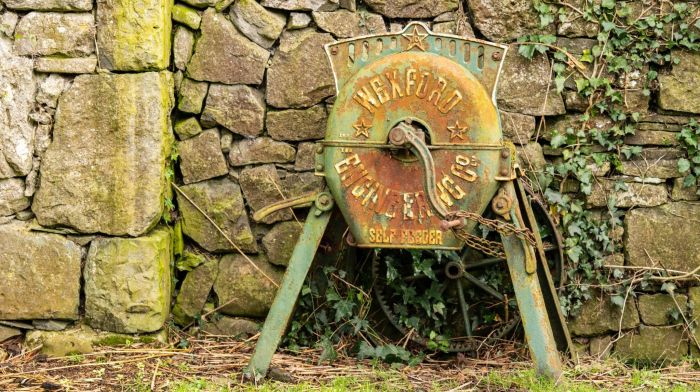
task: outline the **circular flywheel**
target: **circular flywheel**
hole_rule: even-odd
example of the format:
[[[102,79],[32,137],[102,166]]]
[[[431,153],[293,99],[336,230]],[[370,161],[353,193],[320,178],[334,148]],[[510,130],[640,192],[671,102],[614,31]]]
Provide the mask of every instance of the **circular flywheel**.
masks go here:
[[[378,249],[370,251],[373,292],[383,316],[392,330],[388,332],[386,322],[377,322],[383,325],[377,329],[391,339],[403,342],[407,339],[427,348],[451,352],[475,351],[483,344],[490,345],[496,341],[510,338],[520,323],[520,319],[505,259],[486,256],[475,250],[465,247],[461,252],[432,250]],[[561,237],[545,205],[528,191],[531,205],[539,227],[551,273],[556,287],[561,287],[565,275],[563,266],[564,258]],[[498,242],[498,233],[491,232],[485,237]]]

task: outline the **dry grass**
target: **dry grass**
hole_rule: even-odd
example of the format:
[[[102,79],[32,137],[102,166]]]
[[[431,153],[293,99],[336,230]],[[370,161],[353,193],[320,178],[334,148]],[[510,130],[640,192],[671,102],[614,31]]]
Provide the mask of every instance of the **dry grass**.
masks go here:
[[[0,391],[219,391],[260,389],[270,391],[305,390],[419,390],[423,391],[472,390],[560,390],[575,391],[614,390],[700,390],[700,371],[694,362],[689,361],[656,369],[638,369],[613,360],[604,361],[586,360],[577,365],[571,365],[557,385],[536,376],[519,345],[507,344],[492,348],[479,359],[468,358],[461,355],[444,357],[427,357],[419,366],[397,367],[341,356],[331,364],[319,364],[320,351],[311,349],[296,353],[283,352],[276,355],[272,364],[277,370],[277,379],[256,386],[243,379],[242,372],[252,353],[254,338],[246,341],[220,337],[190,339],[186,349],[139,344],[118,348],[99,348],[95,353],[58,358],[47,358],[36,351],[23,351],[17,339],[0,345],[0,360],[4,352],[9,356],[0,365]]]

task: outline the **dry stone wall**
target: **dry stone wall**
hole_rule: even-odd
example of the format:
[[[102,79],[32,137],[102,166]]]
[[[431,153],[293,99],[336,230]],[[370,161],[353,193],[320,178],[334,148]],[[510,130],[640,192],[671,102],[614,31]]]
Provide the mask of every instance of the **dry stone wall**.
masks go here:
[[[0,0],[0,253],[5,261],[0,279],[0,341],[26,331],[27,344],[43,344],[45,353],[63,355],[70,346],[77,352],[136,333],[145,339],[159,338],[168,320],[184,327],[198,322],[206,332],[218,334],[252,334],[269,309],[276,288],[267,278],[279,282],[301,228],[291,211],[280,211],[258,222],[251,215],[272,202],[322,189],[323,181],[314,175],[314,141],[323,138],[328,111],[334,100],[334,81],[322,45],[345,37],[399,30],[410,20],[421,20],[438,32],[466,35],[509,44],[524,34],[551,33],[558,35],[557,44],[578,55],[594,46],[597,29],[572,16],[543,31],[530,1],[444,0],[181,0],[144,0],[135,5],[129,0]],[[618,207],[627,211],[622,239],[626,252],[613,258],[614,263],[669,268],[688,272],[700,266],[700,205],[694,189],[683,188],[676,162],[685,155],[675,139],[682,126],[700,113],[700,54],[679,54],[681,62],[661,71],[658,90],[649,98],[632,79],[626,87],[625,111],[641,113],[637,131],[624,142],[643,149],[640,157],[598,171],[596,175],[626,182],[625,191],[601,177],[586,202],[591,209],[605,207],[613,194]],[[602,355],[612,351],[634,358],[679,357],[690,353],[689,339],[670,315],[677,304],[692,317],[700,292],[692,287],[672,296],[650,292],[628,298],[624,311],[603,295],[595,294],[571,323],[571,330],[583,350]],[[549,145],[553,131],[564,130],[585,108],[570,80],[559,94],[551,78],[550,59],[539,54],[531,61],[519,56],[514,44],[505,61],[498,98],[505,135],[518,146],[523,166],[539,172],[563,153]],[[629,333],[614,342],[618,329]],[[601,129],[611,125],[594,119]],[[203,324],[201,315],[211,313]]]

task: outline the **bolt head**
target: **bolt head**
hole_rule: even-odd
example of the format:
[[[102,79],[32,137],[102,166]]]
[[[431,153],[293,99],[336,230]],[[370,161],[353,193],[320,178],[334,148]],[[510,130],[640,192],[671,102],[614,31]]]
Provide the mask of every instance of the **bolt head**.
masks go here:
[[[316,148],[316,153],[319,154],[323,153],[324,149],[324,146],[322,145],[317,145]]]
[[[501,151],[501,157],[504,158],[508,158],[510,155],[510,151],[507,149],[505,149]]]
[[[324,170],[324,166],[321,164],[317,164],[315,167],[316,171],[322,171]]]
[[[492,55],[493,60],[494,60],[498,61],[502,59],[502,53],[498,51],[496,53],[495,51]]]
[[[502,168],[500,172],[501,175],[503,176],[507,176],[509,173],[509,169],[507,168]]]

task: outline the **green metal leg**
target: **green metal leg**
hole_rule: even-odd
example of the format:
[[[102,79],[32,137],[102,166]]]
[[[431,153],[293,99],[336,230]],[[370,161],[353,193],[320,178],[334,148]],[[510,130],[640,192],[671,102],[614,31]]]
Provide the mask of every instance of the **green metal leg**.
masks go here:
[[[538,373],[556,379],[560,377],[562,370],[562,364],[549,320],[538,275],[535,271],[528,273],[526,269],[526,257],[535,260],[534,249],[526,242],[513,235],[507,236],[501,236],[514,289],[518,306],[520,312],[527,341],[532,358],[536,365]],[[513,182],[504,185],[513,201],[513,206],[511,210],[511,220],[516,226],[524,227],[524,222],[521,216]]]
[[[266,376],[271,361],[291,318],[294,307],[323,235],[330,219],[331,211],[322,211],[313,206],[310,210],[302,232],[293,252],[282,281],[264,324],[253,355],[246,371],[246,376],[259,380]]]

